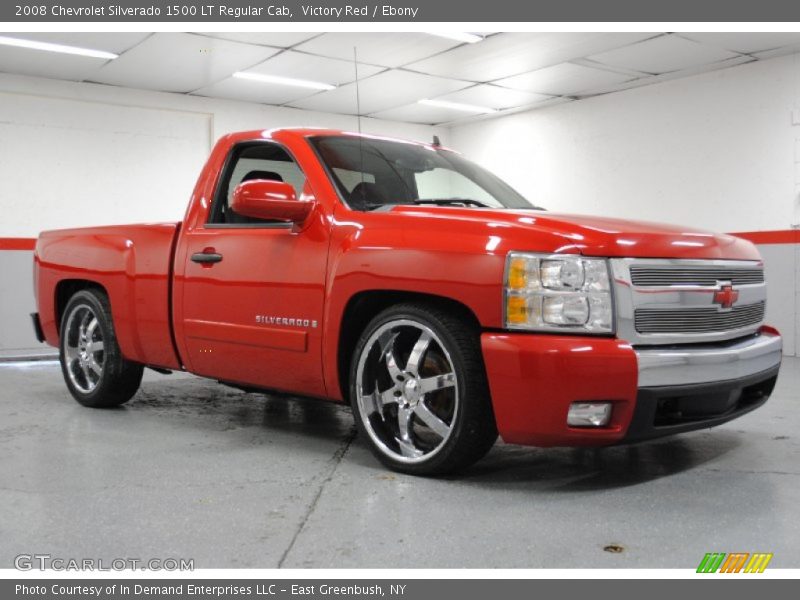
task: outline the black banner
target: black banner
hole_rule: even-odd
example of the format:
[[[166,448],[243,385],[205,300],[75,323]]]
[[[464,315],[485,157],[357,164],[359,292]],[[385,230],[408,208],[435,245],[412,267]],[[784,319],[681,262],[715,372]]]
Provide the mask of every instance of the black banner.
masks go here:
[[[646,597],[650,600],[671,600],[697,592],[698,585],[708,594],[723,595],[728,599],[751,598],[758,593],[791,594],[791,589],[796,587],[794,581],[769,578],[760,580],[734,576],[704,575],[704,581],[675,579],[665,580],[548,580],[526,579],[500,580],[384,579],[224,580],[151,579],[127,580],[118,579],[88,580],[67,579],[15,580],[0,581],[0,598],[19,600],[217,600],[221,598],[243,600],[297,600],[306,599],[367,600],[394,599],[411,600],[432,599],[485,600],[493,597],[508,600],[528,600],[545,597],[588,598],[609,596]]]
[[[13,0],[0,4],[0,20],[10,22],[42,23],[47,22],[302,22],[627,22],[795,22],[800,21],[800,3],[783,0],[762,0],[758,2],[739,0],[575,0],[544,1],[496,0],[387,0],[383,2],[330,0],[226,0],[222,3],[210,0]]]

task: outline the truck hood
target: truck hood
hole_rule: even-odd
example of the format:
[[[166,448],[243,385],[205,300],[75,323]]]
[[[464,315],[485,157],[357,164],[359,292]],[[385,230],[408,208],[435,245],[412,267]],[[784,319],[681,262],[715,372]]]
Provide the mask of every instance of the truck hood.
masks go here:
[[[693,228],[648,222],[533,210],[489,209],[434,206],[412,206],[400,205],[390,211],[410,215],[459,222],[463,224],[480,222],[508,241],[517,250],[530,250],[575,253],[591,256],[760,260],[760,256],[753,243],[731,235],[716,233]],[[457,229],[451,232],[457,235]]]

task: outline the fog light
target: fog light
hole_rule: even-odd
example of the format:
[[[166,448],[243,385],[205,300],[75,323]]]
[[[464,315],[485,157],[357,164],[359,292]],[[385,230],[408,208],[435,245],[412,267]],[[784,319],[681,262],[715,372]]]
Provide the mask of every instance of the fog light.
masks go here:
[[[612,407],[610,402],[575,402],[570,405],[567,420],[567,425],[575,427],[601,427],[607,425],[610,419]]]

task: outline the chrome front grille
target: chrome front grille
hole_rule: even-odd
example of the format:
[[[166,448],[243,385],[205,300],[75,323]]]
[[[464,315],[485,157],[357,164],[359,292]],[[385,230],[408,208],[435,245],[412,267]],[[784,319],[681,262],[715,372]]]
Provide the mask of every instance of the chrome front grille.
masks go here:
[[[730,281],[734,286],[764,283],[764,274],[763,267],[748,268],[744,267],[734,267],[722,268],[711,266],[680,266],[676,265],[660,266],[631,266],[630,271],[631,282],[636,287],[684,286],[715,286],[718,281]]]
[[[764,320],[765,308],[765,302],[761,301],[754,304],[734,307],[728,311],[720,312],[716,307],[706,308],[663,309],[653,308],[641,308],[635,310],[635,327],[638,332],[644,334],[675,333],[711,333],[733,331],[760,324]]]
[[[616,305],[616,330],[619,337],[634,345],[666,345],[721,342],[756,332],[764,320],[766,305],[766,286],[762,261],[655,259],[643,259],[626,258],[609,260],[614,279],[614,298]]]

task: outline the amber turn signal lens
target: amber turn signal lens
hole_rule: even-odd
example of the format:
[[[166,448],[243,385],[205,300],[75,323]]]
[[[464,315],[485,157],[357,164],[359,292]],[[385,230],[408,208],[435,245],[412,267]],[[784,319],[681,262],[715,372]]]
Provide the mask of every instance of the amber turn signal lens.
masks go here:
[[[521,296],[510,296],[507,298],[506,315],[506,321],[510,324],[523,324],[527,322],[528,318],[528,298]]]
[[[528,283],[527,260],[520,257],[515,257],[510,260],[508,268],[508,287],[517,290],[525,289]]]

